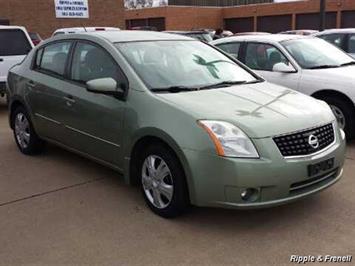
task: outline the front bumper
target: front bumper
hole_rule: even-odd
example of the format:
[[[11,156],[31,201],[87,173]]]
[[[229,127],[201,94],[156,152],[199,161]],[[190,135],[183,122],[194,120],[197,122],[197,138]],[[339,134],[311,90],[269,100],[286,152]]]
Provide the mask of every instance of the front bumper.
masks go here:
[[[342,177],[345,152],[345,141],[337,131],[335,143],[324,150],[314,155],[295,158],[283,158],[272,138],[253,139],[260,155],[260,159],[248,159],[226,158],[187,149],[183,150],[189,164],[189,169],[190,177],[188,181],[190,192],[190,197],[193,204],[199,206],[207,206],[233,208],[258,208],[274,206],[294,201],[318,192],[334,184]],[[308,177],[308,165],[324,161],[334,157],[334,167],[314,177]],[[242,199],[241,192],[247,188],[252,188],[257,191],[258,197],[254,200],[247,201]]]

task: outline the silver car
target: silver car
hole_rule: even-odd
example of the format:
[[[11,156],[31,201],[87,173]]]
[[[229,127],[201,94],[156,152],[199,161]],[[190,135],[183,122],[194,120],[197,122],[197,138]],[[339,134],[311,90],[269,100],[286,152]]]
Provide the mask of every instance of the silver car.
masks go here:
[[[330,105],[338,121],[340,127],[344,129],[349,140],[355,137],[355,63],[354,59],[338,48],[319,38],[293,35],[274,34],[276,35],[248,36],[232,37],[216,40],[211,43],[239,60],[254,70],[270,82],[291,88],[325,101]]]

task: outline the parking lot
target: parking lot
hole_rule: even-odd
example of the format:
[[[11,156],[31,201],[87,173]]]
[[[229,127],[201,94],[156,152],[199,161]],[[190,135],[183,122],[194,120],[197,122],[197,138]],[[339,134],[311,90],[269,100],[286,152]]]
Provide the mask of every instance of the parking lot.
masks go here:
[[[56,264],[100,264],[122,265],[126,264],[167,265],[187,264],[204,265],[284,265],[289,263],[290,255],[355,255],[355,142],[348,145],[344,176],[341,181],[327,190],[307,200],[276,208],[250,211],[238,211],[204,208],[194,208],[185,216],[172,220],[162,219],[147,209],[138,189],[126,186],[118,173],[51,145],[43,155],[28,158],[18,151],[7,123],[7,111],[3,99],[0,101],[0,220],[1,236],[0,265],[25,264],[45,265]]]

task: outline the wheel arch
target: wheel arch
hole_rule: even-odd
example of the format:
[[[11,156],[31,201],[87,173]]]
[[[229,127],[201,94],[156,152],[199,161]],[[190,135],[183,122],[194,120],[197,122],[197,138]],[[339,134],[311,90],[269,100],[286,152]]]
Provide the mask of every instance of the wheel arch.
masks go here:
[[[11,129],[14,129],[14,127],[11,117],[12,119],[13,112],[20,106],[24,106],[22,107],[26,108],[26,106],[24,102],[18,97],[14,97],[9,105],[9,124]]]
[[[136,165],[139,152],[141,150],[148,145],[152,143],[158,143],[164,146],[170,150],[177,158],[184,172],[186,180],[188,192],[191,202],[194,202],[194,198],[193,193],[194,189],[194,185],[192,181],[191,172],[188,162],[185,156],[183,151],[175,140],[167,133],[159,129],[155,128],[144,128],[139,131],[135,136],[126,151],[127,156],[125,158],[125,164],[124,171],[125,181],[130,184],[134,185],[138,184],[138,174]]]
[[[311,95],[313,97],[318,99],[322,99],[323,96],[337,97],[341,98],[352,105],[355,111],[355,106],[353,101],[345,94],[339,91],[335,90],[328,89],[324,89],[322,90],[317,91]]]

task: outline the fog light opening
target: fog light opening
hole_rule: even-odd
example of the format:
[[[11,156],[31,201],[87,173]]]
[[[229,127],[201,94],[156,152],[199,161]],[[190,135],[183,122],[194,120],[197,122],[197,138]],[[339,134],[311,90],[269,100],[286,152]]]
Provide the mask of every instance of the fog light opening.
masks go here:
[[[259,197],[259,190],[255,188],[244,188],[246,189],[242,189],[240,196],[243,201],[252,202],[256,201]]]

